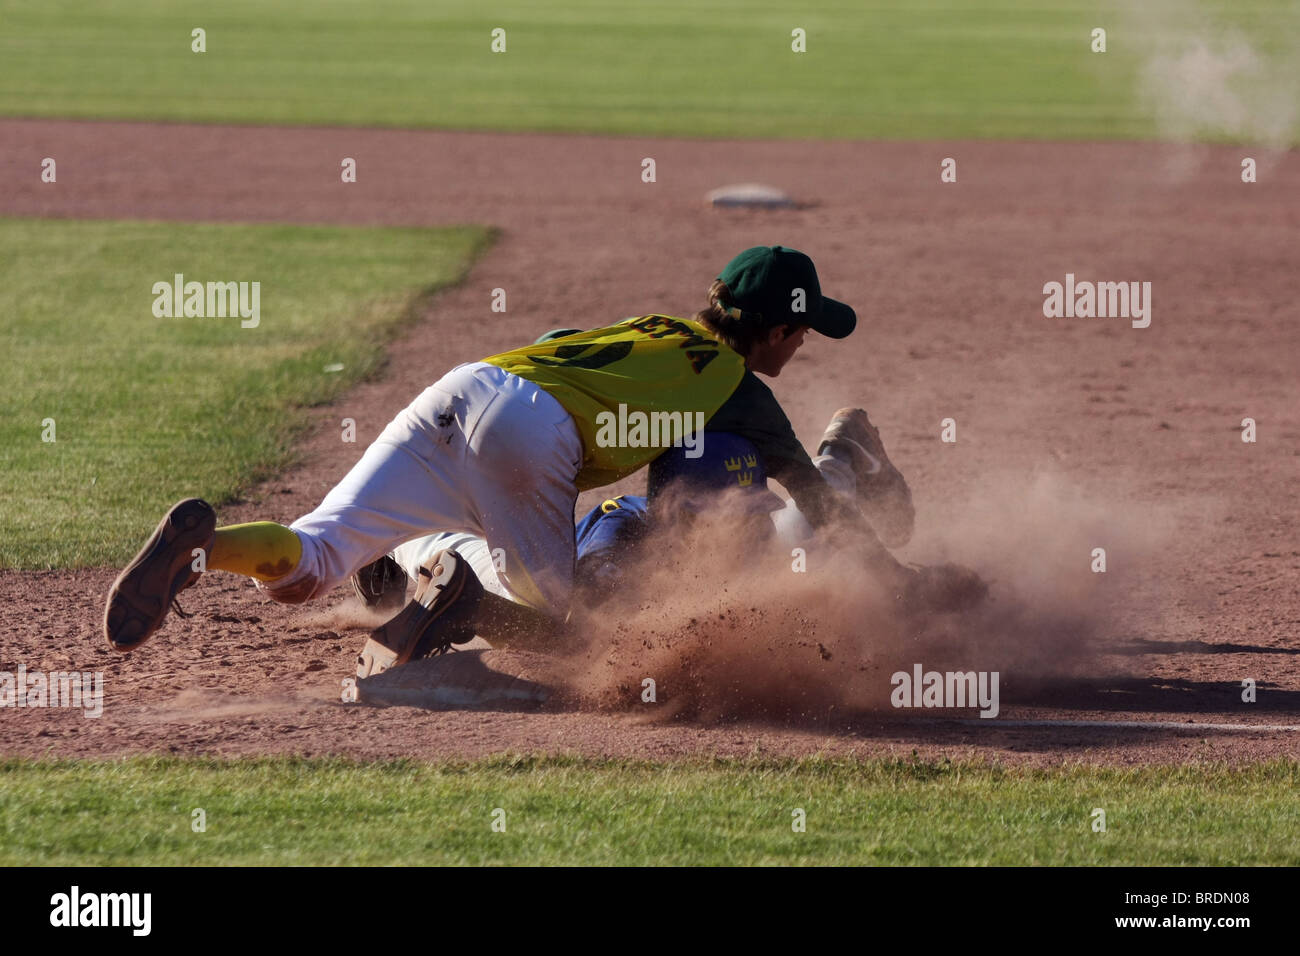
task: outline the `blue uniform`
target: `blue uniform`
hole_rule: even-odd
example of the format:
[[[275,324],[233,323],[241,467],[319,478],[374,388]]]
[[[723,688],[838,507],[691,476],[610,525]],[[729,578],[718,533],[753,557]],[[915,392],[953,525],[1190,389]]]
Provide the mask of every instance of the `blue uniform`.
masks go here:
[[[700,514],[713,509],[729,490],[736,496],[730,500],[742,520],[746,516],[763,517],[784,505],[783,500],[767,489],[767,478],[762,457],[752,442],[733,434],[706,430],[698,458],[688,458],[683,448],[670,448],[650,464],[647,496],[623,495],[608,499],[585,515],[577,524],[577,585],[592,590],[587,600],[598,600],[621,578],[622,570],[652,526],[656,500],[670,500],[674,516]]]

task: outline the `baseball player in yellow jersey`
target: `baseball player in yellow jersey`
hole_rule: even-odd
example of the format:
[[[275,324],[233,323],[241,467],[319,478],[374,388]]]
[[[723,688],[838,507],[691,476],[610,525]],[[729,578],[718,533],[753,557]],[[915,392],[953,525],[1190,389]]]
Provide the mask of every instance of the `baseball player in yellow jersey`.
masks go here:
[[[412,602],[371,636],[359,660],[358,675],[366,676],[482,635],[491,639],[526,633],[541,641],[555,636],[570,601],[575,553],[574,508],[579,491],[607,484],[635,472],[663,451],[662,445],[603,440],[598,425],[601,415],[678,415],[684,424],[704,422],[747,438],[760,447],[769,473],[788,489],[812,527],[851,526],[882,565],[897,567],[859,512],[832,490],[796,439],[781,406],[753,373],[777,376],[811,330],[836,339],[852,333],[857,319],[851,307],[822,295],[813,262],[802,252],[776,246],[747,249],[729,263],[709,290],[709,306],[692,318],[648,315],[458,366],[423,392],[389,424],[360,460],[314,511],[286,527],[269,521],[217,528],[214,510],[198,498],[175,505],[109,592],[104,621],[106,639],[119,651],[133,651],[159,628],[176,596],[209,569],[245,574],[277,602],[299,603],[321,596],[403,542],[438,531],[478,535],[503,556],[499,586],[486,590],[454,549],[427,560]],[[910,497],[905,522],[910,533]]]

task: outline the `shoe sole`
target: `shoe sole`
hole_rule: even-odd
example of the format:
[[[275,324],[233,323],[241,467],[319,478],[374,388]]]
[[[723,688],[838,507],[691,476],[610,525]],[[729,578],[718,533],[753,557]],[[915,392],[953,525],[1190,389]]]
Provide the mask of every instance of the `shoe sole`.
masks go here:
[[[432,568],[430,577],[420,581],[412,601],[395,617],[372,633],[358,656],[356,678],[366,678],[406,663],[413,657],[422,640],[439,619],[456,603],[465,590],[470,570],[467,563],[458,555],[448,552],[442,554]]]
[[[194,548],[210,549],[216,525],[216,513],[208,503],[200,499],[186,499],[169,510],[142,549],[118,577],[109,592],[103,623],[105,635],[111,647],[120,652],[131,652],[150,638],[160,627],[175,596],[191,579]]]

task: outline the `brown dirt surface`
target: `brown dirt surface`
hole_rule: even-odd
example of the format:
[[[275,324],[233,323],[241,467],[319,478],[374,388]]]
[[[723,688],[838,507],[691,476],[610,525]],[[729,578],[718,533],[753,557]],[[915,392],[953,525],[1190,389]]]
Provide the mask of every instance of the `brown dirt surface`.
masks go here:
[[[975,613],[903,624],[849,555],[810,550],[807,574],[740,552],[722,531],[659,549],[638,590],[588,618],[584,642],[562,660],[498,648],[481,657],[493,670],[553,687],[548,704],[472,711],[342,705],[338,690],[373,619],[343,589],[313,607],[276,606],[241,578],[211,573],[181,599],[188,611],[130,657],[109,651],[98,628],[114,568],[1,574],[0,669],[104,671],[106,707],[98,720],[62,709],[0,710],[0,755],[112,756],[143,752],[443,757],[518,751],[670,758],[698,755],[896,754],[1038,763],[1244,761],[1297,753],[1300,718],[1300,538],[1294,497],[1299,451],[1300,164],[1294,151],[1260,156],[1259,183],[1240,182],[1241,148],[1144,144],[719,142],[337,129],[294,129],[0,120],[0,215],[418,225],[490,223],[502,236],[462,285],[440,294],[395,346],[384,374],[318,414],[298,467],[221,510],[222,521],[291,520],[312,508],[361,453],[337,440],[337,418],[354,417],[364,444],[418,391],[455,364],[523,343],[556,325],[592,326],[646,311],[691,314],[725,260],[749,244],[787,243],[814,256],[826,291],[858,308],[860,330],[845,342],[811,341],[772,386],[806,445],[815,443],[830,413],[844,404],[866,407],[914,492],[919,528],[901,557],[914,562],[961,561],[993,581],[992,599]],[[890,673],[919,664],[1002,673],[998,718],[889,707]],[[1044,319],[1042,286],[1071,272],[1080,279],[1151,281],[1152,326],[1134,330],[1125,319]],[[802,203],[796,210],[713,210],[701,200],[708,189],[743,180],[784,187]],[[1024,721],[1162,721],[1189,727],[1040,726]],[[31,174],[43,156],[59,157],[56,187]],[[358,183],[339,183],[341,156],[358,158]],[[959,182],[939,183],[942,158],[958,159]],[[1107,574],[1089,572],[1091,548],[1107,548]],[[644,156],[657,159],[658,183],[639,181]],[[508,290],[509,313],[489,311],[495,287]],[[957,420],[957,443],[939,441],[941,419]],[[1244,417],[1258,421],[1258,443],[1239,440]],[[656,678],[658,701],[641,703],[643,678]],[[1258,681],[1258,702],[1241,702],[1244,678]],[[1196,724],[1256,724],[1249,733]]]

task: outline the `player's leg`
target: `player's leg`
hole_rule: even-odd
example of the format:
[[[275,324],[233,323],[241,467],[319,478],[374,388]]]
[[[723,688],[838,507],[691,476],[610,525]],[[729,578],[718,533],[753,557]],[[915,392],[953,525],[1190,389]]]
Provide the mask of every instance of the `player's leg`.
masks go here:
[[[484,589],[467,561],[454,551],[443,551],[422,563],[429,582],[398,617],[373,633],[358,659],[358,677],[368,677],[417,656],[469,640],[477,632],[495,643],[525,638],[531,646],[546,646],[560,637],[572,587],[574,552],[573,510],[577,495],[576,478],[582,459],[581,440],[575,424],[560,404],[540,387],[491,366],[480,366],[475,376],[494,397],[467,428],[464,485],[470,515],[492,561],[491,575],[514,600]]]
[[[575,554],[574,509],[577,497],[576,477],[584,454],[577,426],[559,402],[537,386],[516,377],[503,375],[500,386],[502,399],[484,412],[477,432],[470,437],[469,467],[475,472],[468,491],[489,549],[502,557],[497,574],[507,590],[521,602],[561,618],[567,614],[572,586]]]
[[[408,540],[393,550],[392,557],[414,581],[435,554],[454,549],[468,564],[487,592],[561,616],[566,612],[572,580],[574,530],[572,516],[577,493],[574,481],[581,462],[581,440],[568,413],[550,396],[537,387],[502,372],[501,387],[521,394],[506,395],[480,418],[476,432],[470,436],[466,465],[471,506],[480,526],[476,531],[436,533]]]
[[[619,495],[592,509],[576,526],[575,598],[588,607],[599,605],[613,595],[621,585],[631,563],[635,560],[650,529],[648,498],[643,496]]]
[[[473,521],[463,483],[465,444],[454,421],[440,428],[434,424],[442,413],[464,404],[449,376],[426,391],[386,428],[342,481],[332,489],[318,507],[289,526],[301,545],[301,554],[289,572],[269,578],[254,574],[260,588],[273,599],[285,603],[300,603],[325,594],[361,568],[409,538],[436,529],[464,528]],[[225,564],[219,532],[215,568],[248,571]]]
[[[413,538],[394,548],[391,557],[410,581],[419,582],[421,568],[425,567],[434,556],[443,551],[454,550],[465,560],[487,592],[496,594],[510,600],[520,600],[505,585],[497,573],[497,565],[504,562],[504,553],[500,551],[494,554],[481,534],[465,532],[442,532]]]
[[[492,398],[480,389],[473,402],[456,392],[467,376],[460,367],[429,388],[391,422],[354,467],[314,511],[288,528],[268,521],[216,529],[216,516],[209,505],[192,498],[173,507],[143,550],[116,581],[107,601],[104,629],[111,645],[121,650],[133,650],[158,629],[177,593],[192,584],[204,570],[225,570],[250,576],[274,600],[297,604],[327,592],[359,568],[410,537],[437,528],[471,528],[475,522],[462,481],[467,444],[460,424],[476,418]]]
[[[619,495],[595,507],[576,523],[575,599],[589,606],[600,603],[618,587],[628,562],[649,529],[647,499],[643,496]],[[502,581],[497,572],[504,569],[505,553],[503,548],[491,549],[481,535],[457,532],[426,535],[405,542],[366,568],[374,568],[377,576],[382,562],[395,568],[392,579],[385,570],[382,580],[363,584],[369,598],[361,598],[367,606],[386,604],[396,595],[404,595],[407,584],[421,580],[420,571],[440,552],[453,549],[466,561],[486,591],[512,601],[523,603]]]
[[[477,635],[498,642],[529,636],[536,643],[546,643],[549,638],[559,638],[558,619],[553,615],[532,608],[508,587],[498,572],[504,569],[508,558],[503,547],[491,548],[481,535],[466,533],[441,533],[410,540],[393,550],[392,559],[401,572],[404,586],[407,576],[418,585],[428,576],[428,569],[436,565],[440,554],[453,550],[467,565],[485,591],[474,623]]]
[[[516,377],[503,375],[497,385],[503,399],[485,412],[470,442],[469,464],[478,475],[470,484],[470,492],[495,575],[501,586],[498,593],[486,594],[477,623],[480,634],[497,644],[525,640],[532,646],[545,646],[562,637],[562,623],[567,617],[572,592],[576,549],[574,515],[577,496],[576,477],[582,463],[583,447],[576,424],[558,401],[537,386]]]

